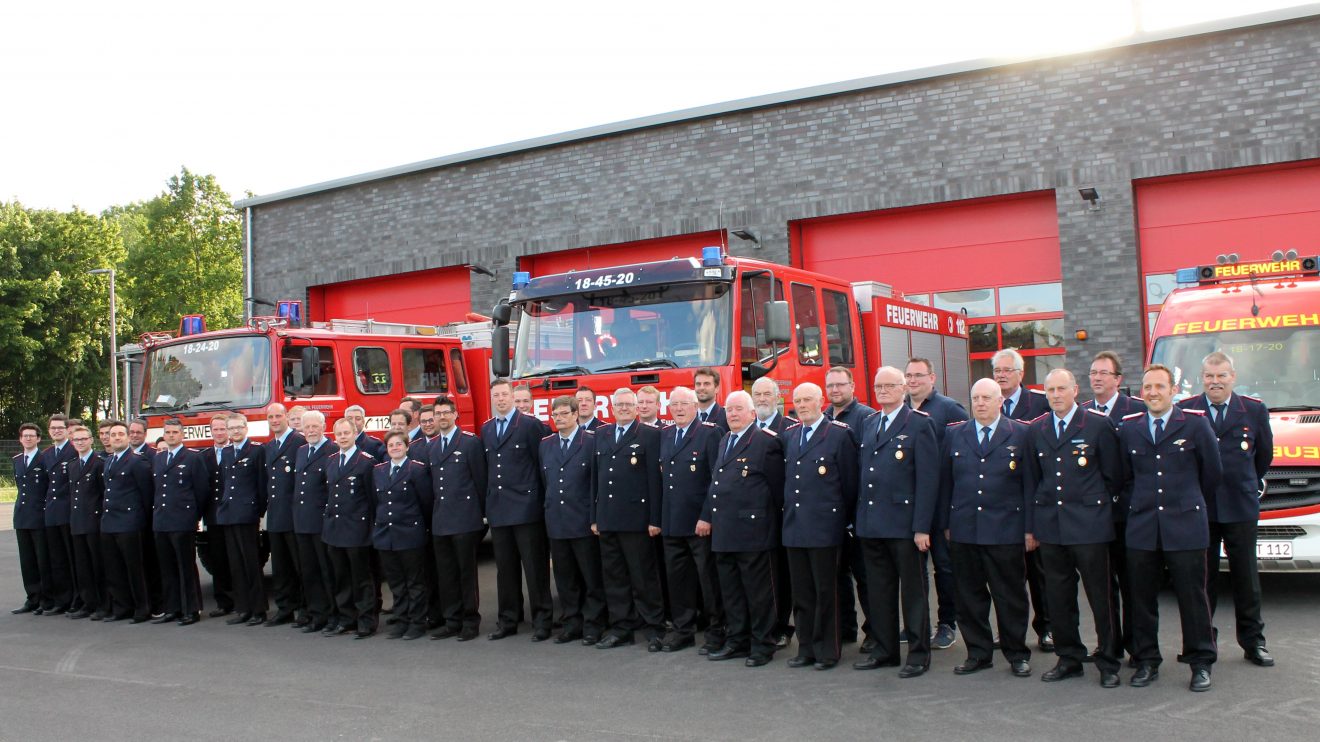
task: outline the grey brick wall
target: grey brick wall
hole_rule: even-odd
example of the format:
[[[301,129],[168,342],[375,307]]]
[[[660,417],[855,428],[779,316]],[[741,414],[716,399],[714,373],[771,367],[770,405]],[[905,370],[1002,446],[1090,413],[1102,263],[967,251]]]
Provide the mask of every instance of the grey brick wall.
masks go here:
[[[1306,19],[983,70],[644,129],[420,172],[256,206],[253,211],[255,286],[257,296],[301,296],[312,285],[474,262],[497,270],[496,283],[477,276],[472,283],[472,307],[484,312],[507,291],[517,256],[730,227],[748,226],[762,238],[761,250],[733,240],[732,251],[787,262],[790,220],[1055,188],[1059,219],[1067,336],[1084,327],[1093,338],[1084,344],[1070,340],[1069,367],[1081,371],[1099,349],[1114,348],[1134,367],[1140,360],[1145,323],[1140,315],[1133,179],[1320,157],[1320,18]],[[1090,211],[1076,193],[1084,185],[1101,191],[1102,210]]]

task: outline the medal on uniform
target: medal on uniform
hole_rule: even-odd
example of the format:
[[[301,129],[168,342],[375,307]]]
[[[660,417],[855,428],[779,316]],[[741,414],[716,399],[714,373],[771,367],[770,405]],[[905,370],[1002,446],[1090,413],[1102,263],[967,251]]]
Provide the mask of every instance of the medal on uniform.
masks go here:
[[[741,476],[745,478],[746,476],[747,478],[748,473],[747,469],[744,468],[741,472]]]
[[[903,451],[900,449],[895,451],[895,455],[894,456],[896,460],[901,460],[905,457]]]
[[[690,469],[693,473],[697,471],[697,465],[694,463],[690,465]]]
[[[286,465],[285,470],[286,473],[290,473],[292,471],[291,468],[292,467],[287,466]]]
[[[1242,450],[1246,451],[1249,449],[1249,445],[1248,441],[1244,440],[1241,442],[1241,446]]]
[[[1010,470],[1015,470],[1016,468],[1016,462],[1015,460],[1011,460],[1009,466]]]
[[[1078,465],[1081,467],[1085,467],[1087,464],[1087,458],[1084,456],[1080,456],[1077,460]]]
[[[634,466],[636,466],[638,462],[638,460],[634,455],[630,460],[630,464]]]
[[[822,476],[826,474],[827,470],[825,466],[821,465],[818,469],[818,474]]]

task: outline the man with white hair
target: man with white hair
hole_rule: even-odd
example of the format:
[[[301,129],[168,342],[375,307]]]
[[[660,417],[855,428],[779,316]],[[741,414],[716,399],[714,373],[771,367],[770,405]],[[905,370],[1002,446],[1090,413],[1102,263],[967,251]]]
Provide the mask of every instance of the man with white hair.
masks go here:
[[[785,648],[795,631],[792,621],[794,606],[788,557],[786,549],[782,544],[776,549],[774,581],[776,592],[776,647]],[[751,393],[757,419],[755,425],[760,428],[768,428],[779,435],[795,422],[779,412],[780,392],[778,382],[768,377],[761,377],[752,384]]]
[[[727,636],[723,647],[707,655],[714,662],[745,656],[748,668],[769,664],[776,648],[774,632],[775,614],[773,579],[773,553],[778,544],[783,501],[784,468],[782,443],[774,432],[754,427],[754,406],[749,394],[740,390],[727,395],[723,409],[729,432],[722,439],[718,461],[696,531],[698,536],[711,536],[726,614]]]
[[[356,450],[366,452],[378,461],[383,461],[385,457],[384,445],[378,440],[370,436],[365,432],[366,422],[365,409],[360,405],[352,405],[345,409],[344,416],[353,426],[357,433],[354,443]]]
[[[297,450],[293,469],[296,480],[292,515],[304,608],[303,614],[294,622],[304,634],[323,631],[335,616],[335,606],[331,599],[334,589],[329,556],[321,537],[328,492],[326,469],[330,457],[337,449],[336,444],[325,436],[325,416],[320,410],[309,410],[303,413],[301,424],[306,443]]]
[[[779,412],[779,402],[780,392],[778,384],[775,380],[768,377],[761,377],[752,384],[751,393],[756,415],[756,426],[762,428],[769,428],[780,434],[794,422]]]
[[[660,430],[637,423],[636,394],[624,386],[613,393],[611,402],[616,421],[595,430],[594,471],[595,488],[591,512],[591,530],[600,536],[600,552],[610,627],[595,647],[605,649],[633,643],[635,630],[643,630],[648,640],[648,651],[659,652],[663,647],[664,607],[653,539],[661,534],[660,449]]]

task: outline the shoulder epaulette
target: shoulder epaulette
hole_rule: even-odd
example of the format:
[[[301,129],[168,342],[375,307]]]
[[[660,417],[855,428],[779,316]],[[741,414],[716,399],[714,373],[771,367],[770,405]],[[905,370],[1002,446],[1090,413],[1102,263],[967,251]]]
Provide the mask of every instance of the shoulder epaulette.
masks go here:
[[[1184,408],[1182,411],[1186,413],[1197,415],[1203,417],[1207,414],[1204,410],[1188,408]]]
[[[834,419],[830,419],[830,423],[835,426],[845,429],[851,429],[849,425],[843,422]]]
[[[405,459],[409,464],[419,466],[427,466],[420,461],[413,459]]]
[[[375,457],[370,454],[360,450],[357,452],[358,456],[364,457],[370,460],[375,461]]]
[[[800,420],[791,424],[785,428],[785,431],[794,429],[795,428],[803,426]]]
[[[1093,407],[1085,408],[1086,412],[1099,416],[1103,418],[1107,418],[1108,414],[1097,409]]]
[[[930,417],[930,414],[924,411],[913,408],[909,408],[911,412],[928,417]]]
[[[460,432],[464,435],[472,437],[475,437],[475,434],[469,431],[465,430],[461,430]]]
[[[1041,396],[1045,396],[1045,392],[1042,390],[1032,389],[1028,389],[1029,392],[1041,395]]]
[[[773,429],[769,428],[757,428],[764,433],[769,434],[773,436],[778,437],[778,435]]]
[[[962,425],[968,422],[968,420],[961,420],[957,421],[953,421],[946,423],[946,427],[952,427]]]
[[[711,427],[717,427],[719,426],[715,423],[708,420],[700,423],[702,426]]]
[[[1264,404],[1263,400],[1256,396],[1243,394],[1238,396],[1243,400],[1258,404]]]
[[[554,437],[558,435],[557,431],[556,433],[552,433],[543,437],[541,440],[543,441],[547,441]]]
[[[872,413],[868,415],[864,418],[864,420],[868,420],[878,414],[883,414],[878,411],[872,411]]]
[[[588,430],[584,428],[580,428],[579,431],[587,436],[593,437],[594,439],[595,433],[593,430]]]
[[[482,423],[483,426],[488,423],[493,422],[496,418],[497,417],[492,416]]]
[[[1137,412],[1135,413],[1131,413],[1122,417],[1122,420],[1126,420],[1133,419],[1143,416],[1147,413],[1143,412]]]
[[[373,468],[377,469],[381,469],[383,467],[387,466],[387,462],[383,462],[375,465]]]
[[[1051,412],[1047,412],[1029,421],[1032,425],[1033,424],[1048,417],[1054,413]]]

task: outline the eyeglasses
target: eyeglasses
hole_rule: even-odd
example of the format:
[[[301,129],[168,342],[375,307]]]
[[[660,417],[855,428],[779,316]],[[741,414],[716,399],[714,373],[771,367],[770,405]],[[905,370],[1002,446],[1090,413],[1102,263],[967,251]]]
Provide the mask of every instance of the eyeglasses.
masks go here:
[[[1020,371],[1019,369],[1011,368],[993,368],[993,374],[997,376],[1000,375],[1009,375],[1016,372]]]
[[[837,382],[833,383],[827,383],[825,386],[826,389],[840,389],[845,388],[852,385],[854,382]]]
[[[905,373],[905,379],[912,380],[924,378],[932,375],[928,373]]]
[[[886,384],[875,384],[874,387],[877,391],[892,391],[903,387],[903,384],[891,383]]]
[[[1110,371],[1104,370],[1091,370],[1088,375],[1091,377],[1100,377],[1113,376],[1117,377],[1119,374]]]
[[[70,439],[71,441],[76,443],[79,442],[88,442],[92,441],[90,437],[75,437]]]

